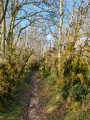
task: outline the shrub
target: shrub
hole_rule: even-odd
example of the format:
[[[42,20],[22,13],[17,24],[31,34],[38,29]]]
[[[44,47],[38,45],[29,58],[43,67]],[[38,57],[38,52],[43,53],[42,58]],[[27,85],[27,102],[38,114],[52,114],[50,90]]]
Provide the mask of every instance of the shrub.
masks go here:
[[[50,75],[50,73],[51,73],[49,69],[44,70],[46,69],[42,66],[39,68],[40,73],[40,77],[44,78]]]
[[[71,90],[71,95],[74,99],[76,101],[81,101],[85,99],[86,99],[86,95],[88,94],[88,89],[82,85],[78,83],[79,84],[77,84],[74,86],[73,87]]]
[[[15,72],[14,74],[14,69],[11,67],[9,63],[3,63],[5,64],[0,64],[0,111],[4,110],[4,109],[7,104],[8,98],[9,100],[12,96],[12,92],[14,89],[14,85],[15,87],[16,80],[14,76]]]
[[[63,70],[64,68],[64,77],[66,81],[68,78],[68,81],[72,86],[78,83],[80,83],[84,85],[86,84],[88,86],[90,84],[88,76],[89,76],[89,68],[88,61],[83,57],[71,57],[73,58],[68,58],[70,59],[66,60]]]
[[[33,60],[30,64],[30,69],[38,69],[40,66],[39,62],[37,60]]]

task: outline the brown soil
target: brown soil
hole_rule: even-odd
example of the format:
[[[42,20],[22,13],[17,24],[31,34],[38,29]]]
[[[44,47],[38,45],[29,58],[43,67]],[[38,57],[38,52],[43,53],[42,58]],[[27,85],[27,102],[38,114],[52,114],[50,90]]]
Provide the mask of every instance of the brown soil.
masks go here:
[[[30,78],[30,87],[31,85],[29,95],[28,102],[25,108],[22,118],[19,120],[46,120],[46,115],[44,113],[44,108],[42,103],[41,90],[41,82],[37,74],[37,72],[34,72]]]

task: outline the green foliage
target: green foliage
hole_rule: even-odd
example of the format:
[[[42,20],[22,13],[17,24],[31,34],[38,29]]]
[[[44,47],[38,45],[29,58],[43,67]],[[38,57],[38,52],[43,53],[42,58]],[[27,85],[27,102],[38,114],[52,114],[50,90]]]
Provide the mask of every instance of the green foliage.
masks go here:
[[[15,83],[16,85],[16,80],[14,76],[15,72],[14,74],[14,69],[11,67],[9,63],[4,63],[6,64],[0,64],[0,94],[1,92],[0,97],[0,111],[4,111],[5,106],[6,107],[8,99],[10,99],[12,96],[12,92],[14,89]]]
[[[64,84],[68,83],[67,84],[69,85],[67,90],[67,86],[65,90],[65,86],[64,89],[63,87],[62,94],[65,99],[65,94],[66,96],[66,97],[70,94],[75,101],[81,101],[86,98],[86,97],[88,93],[88,89],[86,88],[88,88],[90,83],[89,74],[89,61],[83,57],[81,56],[75,57],[77,56],[74,56],[72,57],[68,59],[67,58],[64,66],[64,76],[65,82]]]
[[[41,62],[41,65],[39,69],[40,75],[43,79],[44,78],[50,75],[51,73],[50,69],[45,62],[45,60],[44,58]]]
[[[18,48],[17,50],[16,46],[13,46],[8,53],[8,55],[4,58],[5,60],[2,59],[2,62],[0,64],[0,101],[1,99],[0,104],[0,111],[5,111],[5,109],[7,106],[8,101],[11,99],[12,99],[13,95],[12,92],[13,94],[14,89],[16,89],[15,86],[18,81],[17,78],[19,78],[23,76],[25,72],[26,74],[27,72],[30,68],[28,68],[28,63],[29,65],[28,61],[31,56],[33,53],[33,51],[29,52],[31,51],[28,52],[28,49],[24,48],[26,49]],[[24,83],[20,84],[23,85],[23,84]],[[36,66],[36,63],[35,64]]]
[[[0,63],[0,111],[4,111],[7,106],[8,100],[10,100],[13,96],[12,94],[15,88],[16,82],[17,84],[17,80],[18,76],[20,78],[24,73],[28,71],[27,67],[27,63],[29,58],[29,55],[26,54],[24,57],[26,57],[26,59],[22,57],[20,57],[19,59],[18,54],[9,54],[6,59],[5,63],[3,62],[4,63]],[[22,60],[21,62],[19,61]]]
[[[45,70],[44,67],[40,67],[39,69],[40,73],[40,75],[42,78],[46,77],[50,75],[50,70],[49,69]]]
[[[85,99],[86,99],[87,93],[88,95],[88,91],[87,87],[85,87],[81,84],[77,83],[79,84],[77,84],[74,86],[73,87],[70,91],[71,93],[71,95],[75,101],[81,101]]]
[[[67,97],[68,97],[70,88],[70,84],[69,83],[65,83],[63,88],[62,89],[62,95],[65,100]]]
[[[89,72],[89,68],[87,60],[82,57],[72,57],[74,58],[69,58],[71,59],[66,60],[65,64],[64,68],[65,66],[64,70],[65,68],[64,72],[64,76],[67,81],[67,77],[68,78],[68,82],[72,85],[74,85],[80,82],[81,84],[86,85],[84,84],[88,85],[89,84],[88,77]]]
[[[0,113],[0,117],[3,119],[0,119],[1,120],[15,120],[19,119],[20,115],[21,117],[22,111],[22,110],[25,104],[27,103],[28,97],[29,94],[28,94],[30,87],[30,83],[29,85],[30,81],[29,77],[30,79],[30,73],[31,75],[32,71],[29,71],[25,73],[22,77],[17,79],[17,81],[15,85],[15,88],[12,93],[12,99],[9,99],[8,101],[8,105],[5,111]]]

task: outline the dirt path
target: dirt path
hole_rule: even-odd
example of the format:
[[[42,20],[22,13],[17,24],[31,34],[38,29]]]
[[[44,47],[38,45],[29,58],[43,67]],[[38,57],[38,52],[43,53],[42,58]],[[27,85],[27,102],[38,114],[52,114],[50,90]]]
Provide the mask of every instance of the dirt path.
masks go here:
[[[29,95],[30,93],[29,97],[26,109],[22,118],[22,120],[46,120],[46,116],[45,116],[42,104],[41,91],[40,92],[41,88],[40,89],[41,84],[40,79],[38,77],[37,72],[34,72],[31,77],[30,79],[30,83],[31,89],[30,87],[30,91]]]

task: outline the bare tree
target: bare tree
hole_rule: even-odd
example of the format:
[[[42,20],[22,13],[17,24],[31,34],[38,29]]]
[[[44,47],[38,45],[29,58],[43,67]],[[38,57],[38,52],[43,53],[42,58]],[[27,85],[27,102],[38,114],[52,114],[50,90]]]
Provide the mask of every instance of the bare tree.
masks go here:
[[[63,18],[63,0],[60,0],[60,23],[59,30],[59,34],[58,47],[58,75],[61,82],[62,82],[62,32]]]
[[[9,1],[10,0],[6,0],[5,9],[3,9],[3,13],[0,19],[0,25],[2,22],[4,18],[5,20],[5,17],[8,5]],[[0,1],[1,2],[3,3],[3,0]],[[4,6],[3,4],[2,6]]]

